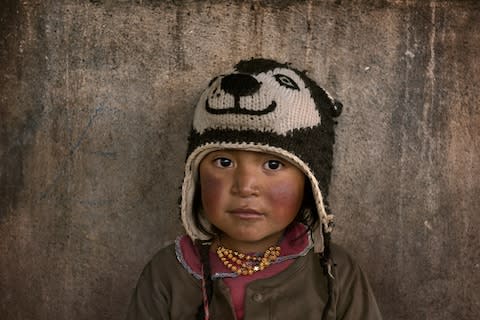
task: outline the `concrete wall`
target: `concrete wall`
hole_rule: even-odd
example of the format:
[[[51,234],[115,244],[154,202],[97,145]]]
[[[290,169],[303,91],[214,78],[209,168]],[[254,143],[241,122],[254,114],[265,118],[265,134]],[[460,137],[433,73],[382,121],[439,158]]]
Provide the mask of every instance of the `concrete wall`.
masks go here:
[[[238,60],[255,56],[275,58],[308,70],[309,74],[345,104],[345,111],[339,121],[335,169],[330,201],[338,220],[334,240],[348,247],[367,271],[386,319],[432,320],[473,319],[480,318],[480,156],[480,93],[480,5],[478,1],[340,1],[257,1],[37,0],[2,0],[0,26],[0,319],[121,319],[140,270],[154,253],[180,233],[177,208],[187,132],[193,105],[211,76],[229,69]]]

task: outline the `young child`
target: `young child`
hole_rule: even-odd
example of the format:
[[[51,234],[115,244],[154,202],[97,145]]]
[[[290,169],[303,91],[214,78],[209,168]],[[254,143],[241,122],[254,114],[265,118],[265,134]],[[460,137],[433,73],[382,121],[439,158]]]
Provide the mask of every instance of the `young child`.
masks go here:
[[[244,319],[317,319],[378,320],[381,316],[368,281],[359,267],[344,250],[329,241],[333,223],[326,199],[331,176],[335,118],[340,115],[342,106],[305,74],[288,65],[265,59],[251,59],[237,64],[232,73],[216,77],[211,81],[196,106],[186,162],[181,204],[181,216],[186,235],[178,238],[174,244],[161,250],[144,269],[131,302],[127,319],[209,319],[213,320]]]

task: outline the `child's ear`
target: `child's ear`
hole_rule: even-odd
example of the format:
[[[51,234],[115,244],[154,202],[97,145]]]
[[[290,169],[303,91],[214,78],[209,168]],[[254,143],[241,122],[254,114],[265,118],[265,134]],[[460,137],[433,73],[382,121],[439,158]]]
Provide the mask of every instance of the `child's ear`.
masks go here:
[[[343,110],[343,104],[339,101],[335,99],[334,99],[332,104],[331,107],[331,113],[332,117],[336,117],[340,116]]]

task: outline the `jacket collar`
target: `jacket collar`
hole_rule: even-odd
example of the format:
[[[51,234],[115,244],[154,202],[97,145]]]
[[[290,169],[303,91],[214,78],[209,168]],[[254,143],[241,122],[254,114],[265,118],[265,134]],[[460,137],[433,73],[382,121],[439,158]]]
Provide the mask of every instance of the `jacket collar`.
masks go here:
[[[281,256],[272,264],[278,264],[301,256],[305,256],[313,246],[313,243],[310,234],[307,229],[303,224],[297,223],[287,230],[280,241],[280,245],[282,249]],[[188,235],[184,235],[177,238],[175,242],[175,249],[177,259],[187,272],[188,272],[198,279],[202,279],[201,265],[200,258],[197,249]],[[212,279],[223,278],[233,278],[238,276],[237,274],[230,271],[219,263],[212,263]],[[210,255],[210,259],[218,259],[215,253],[211,251]]]

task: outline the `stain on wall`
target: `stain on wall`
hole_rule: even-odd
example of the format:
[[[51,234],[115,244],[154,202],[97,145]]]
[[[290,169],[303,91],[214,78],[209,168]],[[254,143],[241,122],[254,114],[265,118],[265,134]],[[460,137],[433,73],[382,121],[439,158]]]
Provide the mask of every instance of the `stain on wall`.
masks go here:
[[[20,168],[11,163],[18,161],[22,161],[23,156],[21,154],[20,148],[14,151],[14,147],[10,147],[11,143],[10,137],[16,135],[11,132],[7,126],[2,124],[0,135],[0,142],[2,147],[0,155],[2,163],[2,169],[0,177],[0,220],[6,216],[7,210],[16,206],[17,198],[17,192],[22,188],[23,182],[23,174]],[[12,61],[10,65],[9,62],[9,52],[14,51],[17,44],[16,33],[18,27],[17,16],[17,5],[16,1],[9,1],[4,4],[4,8],[0,14],[0,26],[3,35],[1,39],[1,52],[0,59],[6,75],[2,79],[0,87],[3,93],[7,90],[7,86],[14,82],[10,80],[15,76],[15,69],[11,66],[16,64],[16,56],[10,57]],[[6,119],[10,116],[6,107],[8,101],[6,95],[2,95],[0,114],[2,120]]]
[[[479,95],[475,85],[480,79],[480,4],[476,1],[170,1],[129,0],[66,1],[7,0],[0,11],[0,185],[0,312],[2,319],[121,319],[141,269],[154,253],[181,233],[178,212],[178,202],[186,140],[194,103],[213,74],[224,72],[239,60],[259,55],[289,62],[304,69],[344,104],[345,110],[339,120],[334,172],[329,201],[337,219],[333,240],[349,248],[368,274],[386,319],[477,319],[480,314],[479,196],[480,190],[479,128],[480,120]]]

